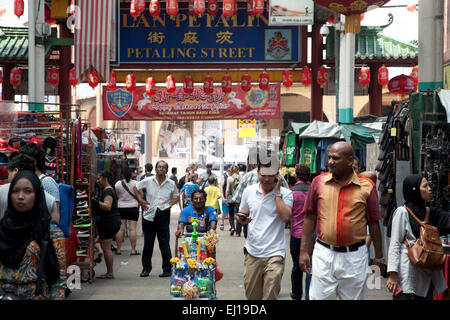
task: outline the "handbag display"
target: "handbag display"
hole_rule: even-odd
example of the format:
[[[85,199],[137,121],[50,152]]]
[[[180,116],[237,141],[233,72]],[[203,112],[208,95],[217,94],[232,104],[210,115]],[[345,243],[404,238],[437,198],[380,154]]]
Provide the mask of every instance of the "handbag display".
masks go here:
[[[426,215],[424,221],[420,221],[406,205],[405,207],[415,220],[419,221],[420,227],[420,236],[411,247],[405,235],[404,242],[408,249],[408,256],[410,260],[415,266],[426,269],[441,269],[446,258],[438,230],[436,227],[428,223],[429,213],[429,208],[427,208]]]

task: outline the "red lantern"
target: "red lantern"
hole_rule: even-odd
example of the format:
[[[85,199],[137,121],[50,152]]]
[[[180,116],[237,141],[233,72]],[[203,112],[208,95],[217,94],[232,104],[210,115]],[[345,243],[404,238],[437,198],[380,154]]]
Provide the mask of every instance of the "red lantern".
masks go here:
[[[385,86],[387,85],[389,81],[389,77],[388,68],[384,65],[378,69],[378,83],[383,86]]]
[[[24,1],[22,0],[15,0],[14,3],[14,11],[15,15],[19,18],[23,15],[24,11]]]
[[[418,77],[418,66],[414,66],[412,69],[412,73],[411,71],[410,76],[413,80],[416,85],[417,85],[419,80]]]
[[[216,16],[218,13],[218,1],[216,0],[208,0],[208,14],[211,16]]]
[[[264,0],[254,0],[254,14],[258,16],[264,13]]]
[[[222,77],[222,90],[224,93],[228,93],[232,91],[232,79],[230,75],[227,74]]]
[[[237,15],[238,11],[237,2],[237,0],[233,0],[233,16]]]
[[[241,80],[241,89],[246,92],[250,90],[251,88],[251,77],[250,75],[246,73],[247,74],[243,74]]]
[[[293,76],[291,71],[289,70],[284,70],[282,74],[282,80],[283,86],[287,87],[291,87],[293,84]]]
[[[111,72],[110,75],[110,80],[107,86],[110,89],[115,89],[117,84],[117,76],[115,72]]]
[[[254,1],[256,0],[247,0],[247,15],[249,16],[253,16],[255,15],[254,6],[255,2]]]
[[[318,69],[317,74],[317,82],[320,86],[320,88],[323,88],[326,83],[327,83],[328,79],[328,69],[324,66],[323,65]]]
[[[200,17],[205,13],[206,7],[205,0],[194,0],[194,14],[200,16]]]
[[[413,79],[409,76],[402,74],[391,79],[388,84],[388,88],[391,94],[402,95],[403,95],[415,90],[415,84]]]
[[[412,13],[417,10],[417,4],[411,4],[407,6],[407,10]]]
[[[269,78],[269,74],[265,71],[261,73],[259,77],[259,88],[262,90],[267,90],[269,86],[270,79]]]
[[[168,93],[173,93],[176,89],[176,83],[175,79],[172,75],[168,75],[166,79],[166,89]]]
[[[166,10],[168,15],[171,16],[171,19],[175,19],[173,18],[178,15],[178,4],[177,0],[168,0],[167,2],[167,6]]]
[[[223,7],[222,12],[223,10],[223,16],[228,17],[226,18],[233,16],[234,14],[234,1],[232,0],[223,0]]]
[[[128,74],[126,77],[126,81],[125,82],[127,91],[133,92],[136,88],[136,79],[134,75],[132,74]]]
[[[301,72],[301,80],[302,84],[306,86],[311,84],[312,82],[312,73],[310,68],[306,66],[304,66]]]
[[[13,87],[15,90],[17,86],[21,84],[21,70],[18,68],[16,67],[12,69],[10,73],[10,83]]]
[[[73,86],[77,85],[78,83],[78,79],[76,77],[76,72],[75,68],[72,68],[69,72],[69,83]]]
[[[209,75],[207,75],[204,79],[204,89],[203,89],[206,94],[210,94],[213,93],[214,87],[214,78]]]
[[[189,95],[192,94],[192,93],[194,89],[194,84],[193,80],[191,76],[185,76],[184,80],[184,84],[183,89],[185,93]]]
[[[135,5],[136,11],[137,11],[139,15],[145,11],[145,0],[135,0]]]
[[[372,8],[381,7],[390,0],[356,0],[335,0],[331,1],[327,0],[314,0],[315,3],[320,6],[333,13],[342,14],[346,16],[345,23],[345,32],[358,33],[360,32],[361,14]]]
[[[194,5],[194,0],[189,0],[188,5],[188,10],[189,16],[195,16]]]
[[[156,82],[154,78],[150,77],[149,76],[146,80],[146,84],[145,91],[147,95],[152,96],[156,93],[156,88],[155,90],[156,84]]]
[[[97,72],[95,71],[93,72],[89,75],[89,81],[88,79],[89,85],[93,88],[94,88],[98,85],[99,81],[99,76]]]
[[[51,67],[49,70],[48,78],[48,82],[50,83],[53,88],[59,83],[59,69],[55,67]]]
[[[158,17],[160,14],[160,5],[159,0],[151,0],[149,8],[150,15],[153,17]]]
[[[370,69],[367,67],[363,67],[360,69],[359,76],[359,82],[365,89],[370,83]]]
[[[130,14],[136,21],[136,19],[139,15],[139,12],[138,12],[135,0],[131,0],[130,7]]]

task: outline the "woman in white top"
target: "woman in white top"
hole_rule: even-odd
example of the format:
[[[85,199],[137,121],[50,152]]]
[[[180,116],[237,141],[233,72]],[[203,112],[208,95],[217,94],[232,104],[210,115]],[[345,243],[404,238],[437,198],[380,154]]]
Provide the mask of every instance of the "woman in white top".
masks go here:
[[[121,255],[121,248],[123,241],[128,221],[130,244],[131,242],[131,255],[141,255],[136,249],[136,231],[137,221],[139,217],[139,210],[137,198],[134,192],[134,188],[138,181],[132,179],[132,170],[128,167],[124,167],[122,170],[122,175],[123,179],[119,181],[115,184],[115,188],[118,199],[118,207],[122,222],[120,230],[116,235],[117,247],[116,255]]]
[[[408,249],[404,242],[406,236],[411,246],[420,236],[420,225],[411,215],[405,207],[409,208],[420,221],[424,221],[428,211],[429,213],[428,222],[438,228],[440,234],[444,234],[450,231],[450,217],[449,213],[438,208],[426,206],[426,201],[430,200],[432,196],[432,191],[427,180],[418,174],[407,176],[403,182],[403,196],[405,200],[405,205],[397,208],[393,215],[391,231],[391,238],[388,255],[388,269],[389,277],[386,285],[389,291],[393,293],[393,300],[420,300],[422,299],[433,300],[433,292],[436,294],[444,291],[446,288],[445,280],[441,269],[433,270],[420,268],[412,264],[408,257]]]

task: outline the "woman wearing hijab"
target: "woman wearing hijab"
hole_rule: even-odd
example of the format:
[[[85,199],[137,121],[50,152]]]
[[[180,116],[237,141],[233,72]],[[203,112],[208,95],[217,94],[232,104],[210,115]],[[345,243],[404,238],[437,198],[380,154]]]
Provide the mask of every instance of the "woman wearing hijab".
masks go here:
[[[98,199],[93,199],[94,205],[97,209],[95,211],[95,222],[97,227],[97,231],[100,242],[102,252],[104,256],[107,269],[107,273],[96,277],[100,279],[114,279],[113,270],[114,257],[111,248],[112,244],[112,240],[118,232],[120,230],[121,222],[120,214],[118,208],[118,202],[116,194],[112,186],[114,183],[111,174],[107,171],[103,171],[102,173],[98,174],[97,183],[100,188],[100,194]]]
[[[66,284],[64,235],[59,227],[51,223],[51,217],[47,208],[44,192],[37,176],[31,171],[20,171],[12,181],[8,194],[8,206],[4,216],[0,222],[0,291],[3,296],[7,295],[11,298],[28,300],[33,299],[64,299]]]
[[[432,191],[426,179],[418,174],[407,176],[403,182],[403,195],[405,202],[404,206],[398,207],[393,215],[391,237],[388,256],[388,269],[389,277],[386,284],[389,291],[393,293],[393,300],[418,300],[425,299],[429,300],[433,299],[433,290],[435,294],[445,291],[446,285],[442,270],[435,270],[419,268],[411,263],[408,257],[408,249],[404,243],[405,235],[411,246],[420,236],[420,225],[408,211],[405,207],[409,208],[420,221],[424,221],[427,211],[429,211],[429,223],[436,227],[441,235],[450,231],[450,217],[449,213],[435,207],[427,207],[425,202],[431,199],[432,195]]]

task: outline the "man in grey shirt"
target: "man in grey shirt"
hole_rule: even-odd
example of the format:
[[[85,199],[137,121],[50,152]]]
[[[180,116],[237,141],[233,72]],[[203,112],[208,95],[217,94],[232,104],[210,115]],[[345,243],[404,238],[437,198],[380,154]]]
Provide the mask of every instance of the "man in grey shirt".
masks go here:
[[[18,153],[13,159],[11,159],[7,166],[8,176],[8,181],[11,182],[17,173],[24,170],[35,171],[35,163],[34,159],[27,155]],[[8,205],[8,196],[10,185],[10,183],[0,186],[0,219],[2,219],[7,209]],[[59,211],[57,211],[55,197],[44,191],[48,210],[52,217],[52,221],[59,224]]]

